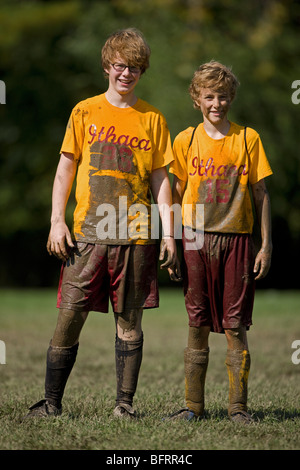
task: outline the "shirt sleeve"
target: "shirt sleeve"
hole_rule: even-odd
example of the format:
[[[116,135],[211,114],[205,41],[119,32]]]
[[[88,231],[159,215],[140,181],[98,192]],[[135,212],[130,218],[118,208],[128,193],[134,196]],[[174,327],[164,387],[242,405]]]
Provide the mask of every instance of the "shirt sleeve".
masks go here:
[[[74,155],[74,159],[78,162],[81,158],[82,153],[84,138],[84,132],[83,113],[80,105],[77,105],[72,111],[67,125],[65,134],[61,148],[60,153],[71,153]]]
[[[250,184],[252,185],[256,183],[262,179],[273,174],[273,173],[268,160],[259,134],[255,133],[255,134],[250,141],[248,150],[250,156],[249,179]]]
[[[175,137],[173,145],[174,161],[170,165],[169,171],[183,181],[186,182],[188,178],[187,157],[188,156],[189,146],[193,130],[193,128],[191,127],[180,133]]]
[[[155,138],[156,142],[155,151],[153,155],[152,171],[156,169],[161,168],[167,165],[174,160],[174,157],[171,142],[170,134],[168,126],[166,120],[161,114],[159,117],[158,124],[156,130]]]

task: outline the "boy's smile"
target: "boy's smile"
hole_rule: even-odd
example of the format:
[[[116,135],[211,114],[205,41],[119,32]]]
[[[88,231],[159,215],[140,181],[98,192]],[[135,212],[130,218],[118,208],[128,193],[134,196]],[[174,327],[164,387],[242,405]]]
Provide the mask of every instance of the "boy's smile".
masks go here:
[[[128,68],[127,68],[122,72],[117,72],[114,77],[116,81],[117,85],[119,85],[126,92],[130,90],[137,82],[139,78],[139,74],[133,74],[130,72]],[[117,64],[115,65],[119,65],[121,64]]]

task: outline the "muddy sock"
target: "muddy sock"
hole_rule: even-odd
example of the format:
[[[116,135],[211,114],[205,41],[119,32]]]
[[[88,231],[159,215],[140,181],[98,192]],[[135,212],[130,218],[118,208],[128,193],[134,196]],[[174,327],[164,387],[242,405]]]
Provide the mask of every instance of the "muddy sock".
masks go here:
[[[186,406],[198,416],[204,415],[204,394],[206,373],[208,365],[209,353],[209,349],[198,350],[190,348],[186,348],[184,351],[185,386],[185,390]]]
[[[76,359],[79,344],[77,343],[75,346],[62,348],[49,346],[47,353],[47,364],[45,384],[45,399],[58,408],[61,408],[61,402],[66,384]]]
[[[134,341],[125,341],[120,339],[116,334],[115,351],[117,386],[117,392],[116,405],[123,403],[129,404],[131,407],[133,400],[137,385],[139,372],[142,360],[143,344],[143,333],[141,339]]]
[[[241,411],[247,411],[247,401],[248,379],[250,368],[250,354],[248,350],[227,350],[226,364],[229,378],[229,401],[228,414],[232,415]]]

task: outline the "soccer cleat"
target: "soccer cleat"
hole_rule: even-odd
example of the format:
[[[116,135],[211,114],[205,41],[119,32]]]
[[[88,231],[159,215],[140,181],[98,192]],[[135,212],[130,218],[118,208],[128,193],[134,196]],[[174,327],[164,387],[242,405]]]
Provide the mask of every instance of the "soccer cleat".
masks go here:
[[[123,403],[118,405],[117,405],[114,410],[113,413],[114,416],[120,418],[128,418],[132,419],[136,418],[136,413],[132,407],[128,404]]]
[[[250,414],[243,410],[240,411],[235,413],[233,413],[229,416],[230,420],[237,423],[248,424],[253,423],[254,421],[254,420]]]
[[[163,419],[163,421],[174,420],[180,420],[193,421],[197,421],[201,419],[203,417],[201,416],[196,416],[196,414],[192,411],[187,408],[183,408],[175,412],[168,417]]]
[[[24,417],[24,419],[37,417],[38,418],[42,418],[61,415],[62,411],[62,407],[58,408],[50,403],[49,402],[48,400],[43,399],[38,402],[30,407],[29,410],[28,414]]]

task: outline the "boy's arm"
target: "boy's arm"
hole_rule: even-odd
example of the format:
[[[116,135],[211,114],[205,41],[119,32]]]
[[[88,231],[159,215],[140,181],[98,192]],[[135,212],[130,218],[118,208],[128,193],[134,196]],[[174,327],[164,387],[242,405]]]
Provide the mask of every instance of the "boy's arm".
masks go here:
[[[186,182],[180,180],[174,173],[173,178],[172,193],[172,197],[173,205],[177,204],[181,206],[182,206],[182,201],[186,185]],[[176,281],[181,281],[182,279],[180,267],[180,262],[177,256],[176,265],[176,266],[168,269],[169,275],[171,280]],[[182,227],[182,219],[180,216],[180,227]],[[175,227],[176,231],[177,233],[177,227]]]
[[[271,208],[269,195],[265,183],[264,178],[252,186],[253,199],[261,232],[261,237],[262,243],[261,248],[257,255],[255,260],[254,273],[257,274],[255,278],[257,280],[264,278],[267,274],[270,268],[271,263],[272,249],[271,226]]]
[[[53,186],[52,199],[51,227],[47,243],[47,250],[50,255],[54,255],[65,262],[69,258],[68,248],[74,247],[69,229],[65,221],[65,212],[67,203],[72,187],[76,172],[77,164],[74,159],[73,154],[67,153],[62,153],[59,161]]]
[[[175,174],[174,176],[172,190],[172,194],[173,204],[177,204],[175,203],[182,205],[183,194],[184,194],[186,183],[178,178]]]
[[[151,188],[154,200],[158,205],[163,228],[164,236],[161,244],[160,255],[159,259],[162,261],[167,251],[167,259],[161,266],[161,268],[169,268],[177,266],[177,255],[176,244],[174,238],[174,225],[172,213],[170,209],[172,205],[172,199],[171,188],[166,168],[162,167],[153,171],[151,175]],[[180,271],[178,266],[175,271],[180,279]],[[167,206],[167,210],[163,210],[166,208]]]

